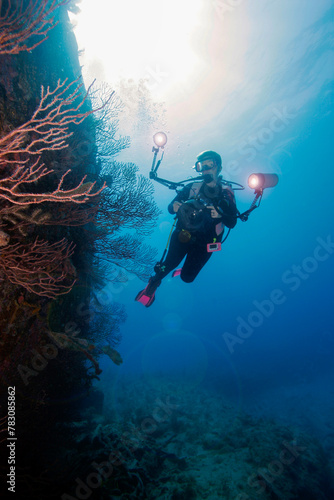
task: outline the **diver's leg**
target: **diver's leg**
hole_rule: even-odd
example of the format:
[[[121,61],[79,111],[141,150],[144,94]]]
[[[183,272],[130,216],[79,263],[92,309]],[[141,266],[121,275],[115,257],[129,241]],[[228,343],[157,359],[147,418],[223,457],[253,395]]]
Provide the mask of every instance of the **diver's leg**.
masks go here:
[[[187,253],[191,244],[189,243],[180,242],[179,237],[179,231],[175,230],[172,235],[169,247],[166,258],[161,265],[161,279],[168,274],[179,265]]]
[[[202,244],[194,244],[189,251],[186,259],[183,265],[182,270],[180,276],[183,281],[189,283],[193,281],[210,258],[212,254],[211,252],[207,252],[207,246],[205,242],[205,244],[201,243]]]
[[[155,290],[161,284],[161,280],[180,264],[187,252],[190,244],[180,242],[178,238],[179,231],[174,231],[171,238],[169,248],[165,259],[162,263],[160,262],[157,263],[154,268],[155,274],[150,278],[149,285],[149,291],[151,291],[151,288]]]
[[[180,242],[178,238],[179,231],[176,230],[172,235],[167,255],[165,259],[162,263],[158,262],[154,268],[155,274],[149,279],[148,286],[138,294],[135,300],[142,302],[147,308],[153,303],[155,291],[160,285],[163,278],[172,270],[179,265],[186,254],[188,249],[188,244]]]

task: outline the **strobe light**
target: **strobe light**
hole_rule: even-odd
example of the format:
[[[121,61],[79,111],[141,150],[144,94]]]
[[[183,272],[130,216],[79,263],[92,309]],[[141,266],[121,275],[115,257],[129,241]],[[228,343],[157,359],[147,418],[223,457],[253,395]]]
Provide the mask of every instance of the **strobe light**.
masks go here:
[[[153,140],[155,144],[159,149],[159,147],[163,148],[166,145],[167,141],[167,135],[163,132],[158,132],[153,136]]]
[[[277,185],[278,181],[278,175],[276,174],[271,174],[255,173],[250,175],[248,179],[248,186],[256,191],[261,191],[266,188],[274,187]]]
[[[167,135],[163,132],[158,132],[154,134],[153,139],[155,146],[153,146],[152,151],[154,153],[153,158],[150,174],[150,178],[153,179],[157,180],[158,179],[157,175],[157,171],[162,161],[164,154],[164,146],[166,145],[167,141]],[[160,149],[161,148],[161,157],[157,162],[157,157]]]

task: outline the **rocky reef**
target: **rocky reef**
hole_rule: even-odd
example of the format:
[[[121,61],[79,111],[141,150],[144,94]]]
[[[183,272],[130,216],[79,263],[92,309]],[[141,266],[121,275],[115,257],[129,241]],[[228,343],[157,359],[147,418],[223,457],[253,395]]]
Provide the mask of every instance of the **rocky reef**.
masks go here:
[[[93,407],[87,408],[84,419],[70,423],[71,429],[77,431],[74,446],[76,459],[80,457],[87,465],[86,473],[77,476],[66,493],[76,498],[85,495],[98,499],[135,498],[159,499],[262,500],[329,500],[333,494],[328,459],[317,441],[297,428],[279,425],[272,420],[256,419],[234,407],[222,395],[201,387],[190,386],[179,380],[156,376],[154,380],[145,378],[137,379],[127,377],[118,384],[113,395],[105,398],[103,413],[97,413]],[[73,451],[69,461],[75,459]]]

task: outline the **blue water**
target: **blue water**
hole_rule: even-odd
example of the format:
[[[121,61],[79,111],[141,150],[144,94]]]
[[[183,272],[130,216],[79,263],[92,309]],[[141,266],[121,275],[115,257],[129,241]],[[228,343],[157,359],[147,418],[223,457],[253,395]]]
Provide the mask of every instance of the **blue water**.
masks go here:
[[[167,277],[157,291],[155,303],[148,310],[133,300],[145,284],[134,277],[119,285],[110,285],[105,291],[109,298],[125,304],[129,316],[122,328],[122,341],[119,347],[124,363],[119,368],[104,356],[102,363],[101,387],[107,392],[116,389],[126,375],[154,377],[162,374],[169,378],[176,376],[195,387],[213,389],[231,401],[238,408],[258,416],[270,416],[287,424],[300,426],[321,440],[330,452],[328,435],[333,434],[334,328],[333,314],[334,240],[333,211],[334,207],[333,114],[333,2],[294,2],[293,6],[259,1],[254,3],[252,30],[259,29],[254,44],[250,47],[243,77],[221,108],[218,86],[210,101],[210,121],[176,136],[173,132],[174,123],[169,121],[169,140],[160,173],[164,177],[180,180],[192,174],[191,166],[200,150],[215,149],[223,156],[223,176],[246,185],[250,172],[274,172],[280,176],[276,188],[266,190],[260,207],[251,214],[248,222],[239,221],[220,251],[214,255],[193,283],[187,284],[176,278]],[[146,240],[162,254],[173,221],[166,207],[175,194],[164,187],[155,184],[155,198],[162,211],[155,233]],[[141,173],[147,175],[152,161],[150,145],[138,152],[130,148],[125,154],[140,165]],[[241,212],[250,205],[254,194],[247,186],[244,192],[236,192],[238,208]],[[247,102],[235,116],[233,107],[247,97]],[[276,40],[275,51],[271,51],[266,41]],[[216,100],[218,110],[212,111]],[[278,21],[275,16],[277,10],[280,14]]]

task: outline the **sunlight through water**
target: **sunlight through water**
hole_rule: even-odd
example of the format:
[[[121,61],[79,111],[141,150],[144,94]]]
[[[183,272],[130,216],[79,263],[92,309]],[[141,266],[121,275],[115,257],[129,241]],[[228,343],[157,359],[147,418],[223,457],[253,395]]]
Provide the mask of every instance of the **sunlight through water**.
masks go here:
[[[75,34],[78,41],[79,49],[84,49],[82,60],[86,76],[90,77],[100,69],[100,77],[109,81],[114,81],[119,78],[146,79],[152,90],[156,87],[161,89],[162,80],[185,82],[189,77],[197,61],[197,57],[192,45],[196,30],[200,24],[201,20],[200,14],[203,6],[203,0],[194,0],[190,2],[151,0],[144,0],[140,2],[133,0],[125,0],[116,4],[106,0],[98,0],[94,3],[89,0],[83,0],[79,5],[81,12],[77,15],[71,15],[71,19],[75,26]]]

